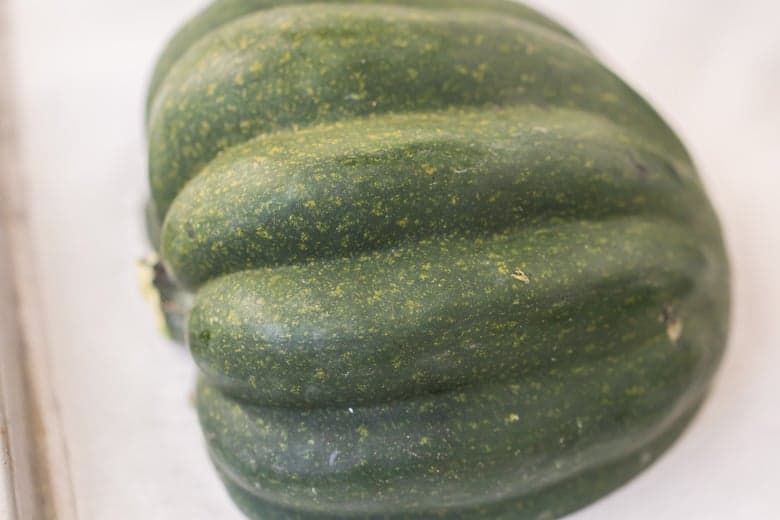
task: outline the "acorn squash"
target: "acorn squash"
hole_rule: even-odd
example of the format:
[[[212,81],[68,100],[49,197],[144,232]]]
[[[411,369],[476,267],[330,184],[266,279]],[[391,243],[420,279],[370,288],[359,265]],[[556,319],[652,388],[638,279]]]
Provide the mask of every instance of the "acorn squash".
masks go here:
[[[514,519],[558,516],[597,499],[646,467],[678,436],[704,398],[724,348],[728,326],[729,274],[718,222],[685,148],[654,110],[563,28],[527,7],[503,0],[388,0],[384,1],[220,0],[187,24],[166,48],[154,75],[147,108],[151,197],[148,214],[150,233],[159,251],[164,301],[188,302],[163,309],[180,328],[202,373],[196,400],[209,451],[232,496],[249,517],[261,519]]]

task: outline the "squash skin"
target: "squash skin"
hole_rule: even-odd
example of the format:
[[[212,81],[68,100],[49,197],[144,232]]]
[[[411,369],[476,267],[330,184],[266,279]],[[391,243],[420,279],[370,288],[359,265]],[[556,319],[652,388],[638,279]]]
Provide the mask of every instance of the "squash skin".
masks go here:
[[[684,149],[651,108],[572,39],[524,20],[481,11],[414,9],[387,5],[365,6],[331,6],[279,8],[250,15],[223,26],[199,41],[172,67],[151,108],[149,134],[150,156],[149,164],[153,201],[162,217],[183,185],[223,150],[276,131],[393,112],[415,113],[441,110],[450,107],[526,106],[563,107],[598,113],[662,148],[667,155],[685,156]],[[392,54],[386,50],[386,41],[394,42]]]
[[[305,6],[309,4],[386,4],[403,6],[424,7],[436,9],[471,8],[491,11],[528,20],[564,35],[571,36],[569,32],[558,24],[524,5],[504,0],[481,0],[478,4],[472,1],[454,0],[276,0],[216,0],[186,24],[174,35],[157,62],[150,84],[147,102],[147,113],[151,110],[151,106],[164,79],[171,67],[202,37],[222,26],[242,17],[262,10],[287,6]]]
[[[211,442],[209,448],[211,456],[231,496],[242,511],[250,518],[261,520],[328,520],[365,518],[378,519],[420,519],[441,518],[465,520],[478,519],[512,520],[517,519],[557,518],[582,507],[619,486],[650,465],[681,433],[699,408],[699,403],[685,403],[690,407],[659,423],[662,427],[653,435],[635,435],[635,444],[600,443],[592,438],[587,439],[593,449],[557,459],[553,464],[577,469],[570,473],[531,463],[527,467],[515,467],[515,476],[499,481],[488,477],[486,486],[481,480],[487,472],[478,449],[487,445],[475,444],[474,455],[463,460],[472,464],[469,483],[474,487],[465,491],[464,485],[455,488],[456,497],[437,492],[451,484],[452,478],[440,476],[438,467],[412,466],[415,486],[390,487],[405,479],[400,475],[386,482],[382,490],[391,489],[389,496],[350,484],[377,478],[366,471],[354,470],[350,476],[354,480],[345,484],[345,476],[335,476],[328,480],[320,479],[309,488],[310,479],[301,480],[297,474],[274,474],[270,481],[276,485],[268,492],[235,471],[246,472],[246,466],[222,455],[232,453],[237,442],[249,442],[247,446],[259,447],[258,438],[268,440],[250,422],[260,416],[266,418],[268,413],[243,406],[239,420],[235,403],[218,402],[225,396],[202,384],[198,389],[198,403],[202,424],[208,440],[224,440],[223,428],[228,424],[231,432],[243,432],[244,436],[225,442]],[[336,456],[334,465],[361,464],[358,456],[369,453],[369,448],[353,442],[359,449],[345,464],[339,461],[340,452],[321,453],[327,465]],[[549,433],[553,442],[564,443],[567,438],[540,429],[537,438]],[[406,441],[405,454],[419,450],[421,441],[411,445]],[[597,457],[601,460],[597,465],[582,464],[582,459]],[[437,451],[427,450],[428,460],[437,458]],[[357,429],[368,428],[362,423],[354,420]],[[244,454],[249,457],[258,453],[253,450]],[[414,479],[421,474],[430,480]],[[391,458],[382,462],[392,464],[396,462]],[[289,493],[277,492],[279,486]],[[373,465],[380,461],[368,458]],[[483,493],[475,499],[474,493]]]
[[[212,457],[238,505],[252,518],[530,518],[558,516],[594,500],[642,470],[674,440],[703,400],[724,348],[728,326],[729,274],[718,223],[684,147],[654,111],[565,31],[527,8],[506,2],[355,2],[307,7],[306,2],[218,2],[188,25],[161,59],[149,97],[151,203],[149,221],[168,272],[194,300],[187,326],[189,346],[203,373],[197,394],[198,410]],[[382,41],[401,42],[389,58]]]

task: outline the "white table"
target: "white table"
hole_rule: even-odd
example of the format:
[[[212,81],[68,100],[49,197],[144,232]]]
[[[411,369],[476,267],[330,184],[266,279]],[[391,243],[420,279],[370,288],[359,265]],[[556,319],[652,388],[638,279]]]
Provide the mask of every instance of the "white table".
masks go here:
[[[45,348],[41,367],[53,392],[42,413],[57,432],[46,441],[56,468],[61,504],[72,501],[74,510],[61,518],[129,520],[239,519],[207,461],[189,396],[196,371],[186,352],[159,337],[149,308],[139,295],[134,262],[147,252],[141,224],[141,208],[147,188],[142,110],[144,93],[155,57],[172,29],[204,2],[196,0],[11,0],[12,50],[20,158],[29,218],[26,255],[17,256],[18,267],[37,280],[37,286],[23,298],[34,340]],[[772,0],[538,0],[533,3],[555,15],[581,35],[613,67],[653,101],[683,135],[700,166],[725,227],[734,268],[734,313],[731,345],[710,400],[683,438],[657,464],[619,491],[572,517],[578,520],[627,519],[767,519],[780,517],[780,406],[780,233],[775,229],[780,220],[780,30],[780,4]],[[0,518],[9,502],[0,484]]]

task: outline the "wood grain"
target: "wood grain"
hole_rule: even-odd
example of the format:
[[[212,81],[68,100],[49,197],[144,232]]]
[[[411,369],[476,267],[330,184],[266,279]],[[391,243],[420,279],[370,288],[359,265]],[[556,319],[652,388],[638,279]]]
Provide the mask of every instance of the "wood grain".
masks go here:
[[[0,469],[0,484],[6,487],[0,497],[0,515],[11,520],[31,520],[55,518],[71,518],[69,482],[67,478],[55,480],[51,469],[51,446],[62,445],[57,410],[53,398],[45,363],[39,363],[43,334],[30,335],[24,323],[33,317],[36,286],[28,255],[26,214],[22,205],[22,179],[16,153],[17,143],[12,85],[9,70],[3,70],[5,81],[0,84],[0,446],[4,467]],[[7,69],[10,59],[6,2],[0,0],[0,68]]]

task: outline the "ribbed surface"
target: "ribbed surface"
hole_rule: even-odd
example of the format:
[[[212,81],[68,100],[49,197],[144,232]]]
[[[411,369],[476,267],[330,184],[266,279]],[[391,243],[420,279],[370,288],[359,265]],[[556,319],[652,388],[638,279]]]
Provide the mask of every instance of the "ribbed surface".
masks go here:
[[[596,112],[621,124],[679,156],[684,154],[673,135],[667,132],[652,110],[572,39],[528,21],[481,11],[416,9],[393,6],[338,6],[280,8],[250,15],[223,26],[196,43],[169,72],[152,106],[150,125],[150,173],[156,206],[163,215],[183,184],[221,151],[258,135],[283,129],[388,112],[420,112],[456,106],[501,106],[534,104],[577,108]]]
[[[535,11],[523,5],[506,0],[332,0],[216,0],[205,10],[182,27],[172,39],[157,63],[150,86],[147,105],[150,108],[163,81],[171,68],[197,41],[223,25],[249,14],[264,10],[287,6],[305,6],[312,4],[389,5],[419,7],[438,10],[442,9],[465,8],[482,10],[526,20],[564,35],[571,36],[564,28]]]
[[[221,278],[199,292],[189,323],[191,349],[205,371],[245,398],[267,405],[356,405],[501,379],[520,379],[527,374],[573,363],[585,367],[614,352],[624,353],[652,338],[669,340],[657,318],[665,304],[687,296],[698,280],[689,276],[690,266],[704,263],[702,256],[670,222],[627,221],[621,219],[600,224],[578,223],[497,235],[485,240],[442,239],[351,259],[245,272]],[[660,234],[665,234],[666,251],[658,251]],[[560,352],[557,356],[549,350],[559,345]]]
[[[566,32],[526,8],[507,2],[428,2],[365,2],[269,7],[270,2],[219,2],[182,30],[160,62],[150,97],[149,128],[153,211],[162,221],[160,255],[181,286],[195,295],[188,326],[190,347],[205,376],[199,392],[199,410],[212,454],[243,509],[256,518],[426,518],[439,513],[454,518],[520,518],[560,514],[596,498],[643,468],[672,440],[701,399],[723,348],[727,326],[728,274],[716,221],[682,145],[651,108]]]
[[[687,162],[658,150],[641,138],[597,115],[555,108],[514,108],[391,115],[263,136],[231,149],[207,166],[182,190],[169,211],[163,235],[164,256],[180,281],[191,288],[229,271],[302,262],[329,257],[342,257],[434,236],[474,236],[545,223],[552,219],[595,219],[626,215],[663,215],[680,223],[697,224],[690,206],[703,201],[696,187],[695,173]]]

